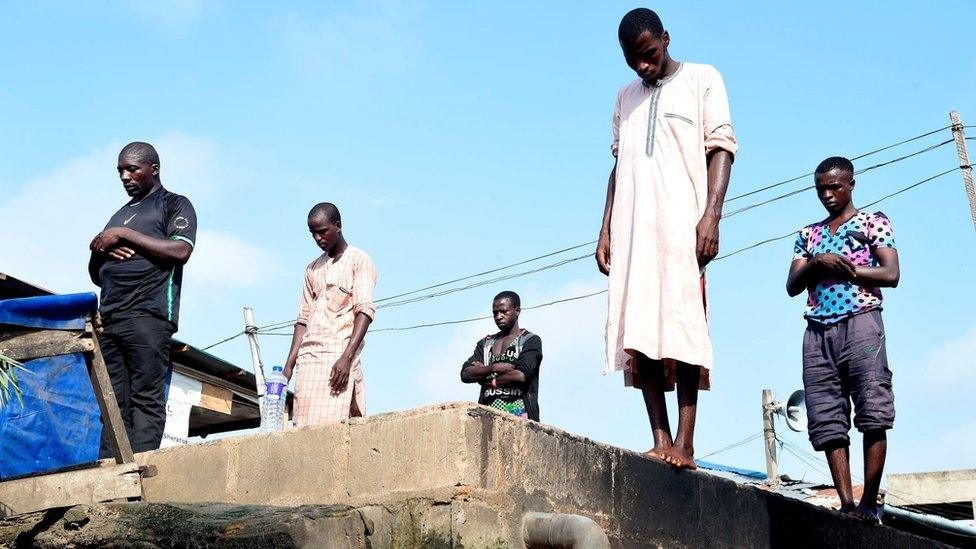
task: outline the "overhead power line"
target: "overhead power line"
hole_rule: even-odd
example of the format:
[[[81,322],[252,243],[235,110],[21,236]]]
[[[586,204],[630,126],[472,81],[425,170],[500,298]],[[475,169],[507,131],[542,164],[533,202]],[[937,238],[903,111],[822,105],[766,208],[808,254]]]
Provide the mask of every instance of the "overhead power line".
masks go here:
[[[736,448],[760,438],[765,434],[760,432],[737,442],[706,454],[697,459],[702,460],[710,457]]]
[[[899,142],[876,149],[851,158],[852,161],[857,160],[921,139],[951,128],[951,126],[946,126],[927,132]],[[781,181],[738,195],[725,199],[726,203],[750,196],[808,177],[815,174],[810,172]]]
[[[914,157],[937,149],[941,147],[954,142],[953,138],[940,143],[926,147],[918,151],[858,170],[855,170],[854,175],[858,175]],[[806,191],[815,189],[815,185],[810,185],[798,189],[766,200],[742,207],[722,215],[722,218],[725,219],[750,210],[787,198],[800,194]]]
[[[371,330],[371,333],[389,331],[403,331],[431,327],[466,323],[489,319],[491,315],[479,317],[400,327],[382,328]],[[960,168],[955,167],[938,174],[929,177],[902,188],[895,192],[880,198],[862,207],[869,208],[883,201],[953,172]],[[714,261],[718,261],[761,246],[793,236],[800,229],[796,229],[784,235],[766,239],[725,254],[716,257]],[[524,307],[523,310],[529,310],[548,306],[560,303],[582,299],[607,292],[603,290],[598,292],[573,297],[531,307]],[[206,350],[223,343],[230,341],[244,333],[244,331],[207,346],[201,350]],[[295,321],[289,321],[270,326],[284,327]],[[259,329],[258,332],[272,336],[272,332]],[[275,333],[273,335],[291,335],[284,333]],[[572,260],[577,260],[583,257],[590,257],[589,254]]]
[[[902,188],[895,192],[887,195],[861,207],[863,209],[869,208],[887,199],[917,187],[921,185],[944,176],[955,171],[960,168],[955,167],[943,172],[924,179]],[[788,232],[784,235],[770,238],[757,242],[731,252],[716,257],[714,261],[725,259],[746,251],[777,241],[785,239],[790,237],[797,233],[799,229]]]
[[[586,254],[554,263],[543,267],[482,281],[459,288],[453,288],[409,299],[394,301],[399,298],[405,297],[498,272],[584,247],[594,245],[598,241],[589,241],[499,267],[430,285],[414,290],[375,300],[379,308],[398,306],[418,302],[453,293],[556,268],[590,257],[593,254]],[[953,141],[947,140],[894,159],[867,167],[854,172],[860,174],[892,164],[936,149]],[[792,236],[797,231],[792,231],[784,235],[769,238],[716,257],[715,262]],[[852,160],[863,158],[927,137],[951,127],[947,126],[853,157]],[[805,187],[777,197],[741,208],[722,216],[728,217],[795,195],[812,188]],[[960,168],[953,168],[944,172],[915,183],[883,197],[863,207],[867,208]],[[726,199],[726,203],[812,175],[812,172],[786,180],[740,195]],[[293,319],[256,328],[258,332],[268,334],[291,325],[297,320]],[[244,335],[244,331],[238,333],[207,346],[201,350],[206,350]],[[442,325],[481,320],[491,317],[480,317],[476,319],[466,319],[433,324]],[[380,329],[372,331],[386,331],[395,329]],[[399,329],[414,329],[414,327],[396,328]],[[968,136],[967,140],[976,139]]]
[[[371,333],[389,331],[405,331],[423,328],[468,323],[492,318],[491,315],[478,317],[448,321],[401,327],[393,327],[376,329],[371,331]],[[584,299],[606,293],[606,289],[582,295],[557,300],[533,306],[526,307],[522,307],[522,310],[530,310],[543,308],[562,303]]]
[[[586,246],[594,245],[598,241],[591,241],[572,246],[520,261],[515,263],[450,280],[428,286],[414,290],[376,300],[374,303],[378,304],[425,291],[490,274],[553,256]]]
[[[559,267],[584,259],[593,257],[593,253],[588,253],[583,255],[563,260],[531,270],[515,273],[481,281],[461,287],[452,288],[438,292],[399,301],[387,302],[378,306],[377,309],[400,306],[427,300],[449,294],[467,290],[483,286],[532,274]]]

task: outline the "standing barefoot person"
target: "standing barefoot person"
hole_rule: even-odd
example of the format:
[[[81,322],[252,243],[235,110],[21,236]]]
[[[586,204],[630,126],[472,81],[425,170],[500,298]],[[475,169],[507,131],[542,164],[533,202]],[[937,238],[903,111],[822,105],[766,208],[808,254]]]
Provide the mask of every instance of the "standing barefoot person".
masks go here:
[[[722,207],[737,146],[722,78],[713,66],[678,62],[669,56],[670,37],[655,12],[640,7],[624,15],[617,34],[626,62],[639,78],[619,90],[614,112],[612,153],[617,159],[609,180],[606,204],[596,254],[599,270],[609,275],[608,356],[605,372],[624,370],[626,384],[642,390],[655,445],[647,454],[679,468],[695,469],[693,438],[699,389],[709,390],[712,356],[705,297],[705,266],[717,255]],[[664,393],[678,387],[679,416],[677,434],[672,439]]]
[[[825,452],[833,480],[842,504],[841,512],[851,512],[861,519],[877,522],[879,518],[877,498],[887,450],[886,431],[892,427],[895,415],[891,373],[887,363],[884,329],[881,316],[882,298],[880,287],[896,287],[900,277],[899,262],[890,221],[884,214],[858,211],[852,201],[854,167],[849,159],[831,156],[815,169],[816,190],[829,215],[825,220],[805,227],[798,233],[787,283],[787,291],[791,297],[808,290],[807,306],[804,315],[808,322],[803,342],[803,376],[808,414],[808,434],[814,449]],[[854,506],[849,460],[850,399],[854,401],[854,425],[864,436],[864,491],[858,507]]]

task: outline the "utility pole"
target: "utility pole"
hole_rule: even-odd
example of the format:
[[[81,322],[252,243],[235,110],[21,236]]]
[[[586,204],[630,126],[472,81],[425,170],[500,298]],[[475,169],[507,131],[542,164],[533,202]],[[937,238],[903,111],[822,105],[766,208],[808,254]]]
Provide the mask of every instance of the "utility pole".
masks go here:
[[[767,473],[767,479],[766,483],[772,486],[778,485],[779,481],[777,470],[776,443],[776,439],[774,419],[774,406],[772,390],[765,388],[762,393],[763,431],[765,442],[765,453]]]
[[[243,311],[245,322],[245,332],[249,342],[252,361],[256,382],[256,390],[259,402],[259,410],[263,411],[263,398],[265,394],[265,381],[263,369],[263,364],[261,360],[260,351],[257,339],[257,329],[254,318],[253,310],[249,307],[245,307]]]
[[[973,171],[969,159],[964,130],[964,126],[961,121],[957,111],[951,111],[950,116],[952,132],[954,137],[963,177],[966,193],[968,197],[972,217],[975,228],[976,226],[976,188],[974,188],[973,175]]]

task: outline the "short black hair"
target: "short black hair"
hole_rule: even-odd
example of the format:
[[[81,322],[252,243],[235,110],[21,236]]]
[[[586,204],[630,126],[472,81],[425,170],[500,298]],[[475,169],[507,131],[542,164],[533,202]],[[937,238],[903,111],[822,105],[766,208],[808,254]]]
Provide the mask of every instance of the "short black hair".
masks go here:
[[[119,159],[125,158],[148,164],[154,164],[159,165],[160,161],[159,156],[155,148],[149,143],[136,141],[129,144],[122,148],[119,154]]]
[[[341,221],[341,216],[339,210],[334,204],[327,202],[317,203],[309,212],[308,219],[315,218],[321,216],[325,216],[329,222],[335,224]]]
[[[513,291],[506,290],[499,293],[493,298],[493,302],[504,299],[509,299],[516,308],[521,306],[520,296]]]
[[[817,167],[815,171],[815,175],[824,174],[834,169],[838,169],[842,171],[847,171],[853,176],[855,170],[852,162],[848,158],[837,156],[833,156],[822,161]]]
[[[623,44],[630,44],[637,40],[643,32],[650,31],[655,38],[662,37],[664,30],[663,25],[658,15],[652,10],[645,8],[637,8],[628,12],[621,20],[618,30],[618,39]]]

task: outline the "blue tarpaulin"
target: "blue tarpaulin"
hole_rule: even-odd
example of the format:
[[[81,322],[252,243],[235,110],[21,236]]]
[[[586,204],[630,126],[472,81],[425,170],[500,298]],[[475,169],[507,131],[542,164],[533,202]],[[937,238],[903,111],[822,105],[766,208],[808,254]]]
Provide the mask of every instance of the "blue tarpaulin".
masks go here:
[[[78,294],[55,295],[14,299],[0,300],[0,323],[35,328],[80,330],[85,328],[86,315],[97,308],[97,296],[93,293],[80,293]]]
[[[100,415],[83,355],[73,354],[27,361],[17,375],[22,392],[22,403],[15,398],[0,411],[0,479],[44,471],[97,460],[101,430]],[[0,323],[24,327],[54,329],[83,329],[87,315],[97,308],[97,297],[91,293],[0,300]]]

